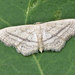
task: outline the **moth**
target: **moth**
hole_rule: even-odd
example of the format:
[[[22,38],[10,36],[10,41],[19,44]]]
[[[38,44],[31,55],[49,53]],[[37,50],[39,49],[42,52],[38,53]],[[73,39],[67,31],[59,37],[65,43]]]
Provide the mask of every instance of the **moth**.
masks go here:
[[[7,46],[11,46],[15,47],[18,53],[20,53],[25,56],[31,55],[31,54],[40,52],[42,53],[44,51],[49,51],[47,50],[56,51],[60,51],[64,46],[67,40],[69,40],[69,38],[72,38],[70,37],[75,35],[75,19],[62,19],[64,20],[59,20],[55,21],[47,22],[39,24],[37,24],[24,25],[18,26],[9,27],[1,29],[0,30],[0,40],[6,44]]]

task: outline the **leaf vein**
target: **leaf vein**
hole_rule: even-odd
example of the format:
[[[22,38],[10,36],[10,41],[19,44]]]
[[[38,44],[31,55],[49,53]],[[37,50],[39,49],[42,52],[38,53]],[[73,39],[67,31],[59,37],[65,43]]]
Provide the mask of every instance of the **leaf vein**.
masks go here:
[[[9,26],[10,26],[9,22],[8,22],[2,18],[0,16],[0,19],[1,21]]]
[[[33,55],[33,57],[36,63],[41,75],[45,75],[44,74],[39,62],[38,61],[35,55]]]
[[[25,21],[25,25],[27,22],[28,16],[30,8],[30,6],[31,0],[29,0],[28,6],[27,9],[25,16],[26,16]]]

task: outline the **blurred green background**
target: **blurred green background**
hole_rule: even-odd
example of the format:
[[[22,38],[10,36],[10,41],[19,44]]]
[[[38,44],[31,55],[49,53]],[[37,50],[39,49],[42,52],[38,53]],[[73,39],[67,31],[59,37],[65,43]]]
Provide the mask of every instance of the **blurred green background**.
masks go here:
[[[75,37],[74,37],[68,41],[65,46],[62,50],[63,51],[57,52],[50,52],[52,51],[45,52],[31,55],[32,56],[25,57],[22,55],[17,53],[15,48],[11,47],[9,47],[5,46],[1,41],[0,44],[0,75],[75,75]],[[75,0],[0,0],[0,29],[6,27],[10,26],[14,26],[28,24],[33,24],[37,22],[43,22],[52,21],[56,20],[61,19],[75,18]]]

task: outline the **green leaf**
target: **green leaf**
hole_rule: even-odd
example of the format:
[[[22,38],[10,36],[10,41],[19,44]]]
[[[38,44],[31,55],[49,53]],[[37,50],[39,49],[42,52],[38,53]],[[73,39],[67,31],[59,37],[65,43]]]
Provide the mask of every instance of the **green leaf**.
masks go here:
[[[25,57],[20,54],[17,53],[15,48],[11,47],[9,47],[5,46],[1,41],[0,44],[0,75],[75,75],[75,37],[74,37],[69,41],[67,42],[65,46],[62,50],[63,51],[57,52],[53,52],[49,51],[41,53],[30,55],[32,56]],[[28,24],[34,24],[36,22],[45,22],[60,19],[75,18],[75,0],[0,0],[0,29],[6,27],[10,26],[14,26]]]

